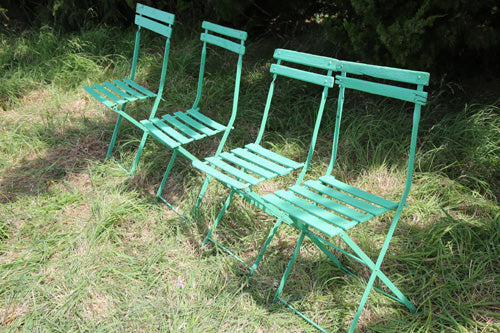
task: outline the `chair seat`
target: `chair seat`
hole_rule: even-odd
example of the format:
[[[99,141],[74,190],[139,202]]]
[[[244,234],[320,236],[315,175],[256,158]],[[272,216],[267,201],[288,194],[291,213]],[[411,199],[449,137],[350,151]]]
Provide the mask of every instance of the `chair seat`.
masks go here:
[[[120,80],[115,80],[111,82],[107,81],[102,84],[96,84],[89,86],[84,86],[83,88],[98,101],[108,107],[113,107],[117,105],[138,100],[157,96],[157,94],[143,87],[139,84],[128,78]]]
[[[233,188],[238,189],[242,189],[251,185],[255,185],[267,179],[288,174],[292,171],[301,167],[304,163],[299,163],[275,153],[256,144],[249,144],[242,148],[238,148],[234,149],[230,152],[225,152],[216,157],[207,157],[204,162],[198,161],[193,161],[193,166]]]
[[[359,223],[365,222],[374,217],[396,208],[398,203],[387,200],[344,183],[331,176],[324,176],[315,181],[307,181],[302,185],[291,186],[288,191],[282,190],[263,196],[264,199],[286,213],[310,226],[331,237],[338,233],[338,227],[346,231]]]
[[[164,115],[161,119],[156,117],[151,119],[140,121],[149,132],[149,134],[158,140],[163,144],[172,149],[184,144],[217,134],[225,130],[226,126],[220,124],[194,109],[191,109],[185,112],[178,111],[172,115],[168,114]]]

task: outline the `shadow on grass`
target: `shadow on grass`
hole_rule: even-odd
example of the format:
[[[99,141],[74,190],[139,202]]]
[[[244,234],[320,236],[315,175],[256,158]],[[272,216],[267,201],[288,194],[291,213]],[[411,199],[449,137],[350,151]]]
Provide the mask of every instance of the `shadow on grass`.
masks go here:
[[[25,160],[18,165],[14,167],[9,168],[1,178],[0,183],[0,203],[14,202],[19,196],[36,196],[45,191],[52,183],[64,180],[70,174],[77,174],[86,170],[90,161],[104,160],[107,147],[105,134],[101,131],[95,131],[89,132],[85,130],[71,129],[57,136],[43,128],[39,133],[32,133],[29,135],[51,138],[51,147],[43,157]],[[91,124],[94,129],[99,124]]]
[[[404,306],[372,290],[358,326],[363,331],[415,331],[423,328],[431,332],[493,329],[500,293],[496,285],[499,278],[500,250],[498,243],[500,236],[500,213],[488,219],[467,221],[454,219],[449,216],[442,217],[434,223],[422,229],[401,223],[395,235],[381,269],[410,300],[417,308],[417,313],[413,314]],[[349,325],[364,290],[364,285],[338,268],[309,242],[305,242],[287,282],[282,297],[326,328],[343,331]],[[246,284],[244,291],[251,295],[256,304],[272,313],[287,311],[291,317],[296,315],[283,304],[273,305],[272,300],[293,249],[298,235],[288,237],[278,236],[272,242],[259,268]],[[345,266],[350,268],[366,282],[371,274],[367,268],[341,254],[337,257]],[[226,257],[235,263],[230,270],[239,272],[244,280],[247,272],[243,266],[231,257]],[[378,248],[365,249],[368,256],[375,260],[378,253]],[[231,237],[227,228],[222,237]]]

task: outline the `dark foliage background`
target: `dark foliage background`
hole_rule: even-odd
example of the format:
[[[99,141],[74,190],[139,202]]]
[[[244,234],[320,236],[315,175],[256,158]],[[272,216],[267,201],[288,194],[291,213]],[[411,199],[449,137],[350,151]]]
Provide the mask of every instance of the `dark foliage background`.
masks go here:
[[[390,0],[385,1],[367,0],[338,0],[335,5],[325,6],[324,12],[330,14],[325,21],[325,29],[330,41],[350,46],[351,53],[367,61],[410,68],[426,69],[435,72],[446,72],[453,74],[464,70],[475,71],[481,68],[498,68],[498,61],[500,45],[500,3],[494,0],[484,0],[470,1],[464,0],[422,1]]]
[[[321,44],[322,53],[335,49],[335,53],[330,55],[384,65],[431,71],[435,80],[445,74],[451,77],[474,74],[497,75],[500,71],[500,6],[496,0],[444,0],[440,1],[422,0],[417,1],[397,0],[378,1],[374,0],[338,0],[334,1],[320,0],[311,1],[297,0],[191,0],[142,0],[145,4],[175,13],[179,23],[196,30],[200,21],[205,19],[243,29],[249,32],[251,39],[264,34],[278,35],[284,39],[292,40],[305,31],[315,29],[316,45]],[[19,31],[28,27],[50,26],[63,31],[74,31],[102,25],[132,26],[137,0],[3,0],[0,10],[0,17],[3,29]]]

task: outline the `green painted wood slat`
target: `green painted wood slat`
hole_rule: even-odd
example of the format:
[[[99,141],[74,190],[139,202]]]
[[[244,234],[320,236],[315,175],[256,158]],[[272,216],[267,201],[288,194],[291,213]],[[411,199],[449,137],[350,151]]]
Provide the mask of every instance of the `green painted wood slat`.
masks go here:
[[[191,128],[185,124],[181,122],[174,117],[169,114],[165,114],[162,118],[163,119],[176,128],[180,130],[185,134],[189,136],[194,140],[198,140],[202,138],[206,137],[206,135],[195,131]]]
[[[187,124],[209,136],[213,135],[218,133],[218,131],[213,130],[202,124],[190,117],[186,114],[180,111],[177,112],[173,114],[175,115],[175,116]]]
[[[304,185],[326,195],[343,202],[349,205],[365,211],[375,216],[381,215],[387,211],[387,209],[380,207],[375,206],[370,204],[366,202],[352,197],[346,194],[333,189],[325,185],[319,181],[305,181]]]
[[[228,164],[221,160],[221,158],[215,157],[209,157],[205,159],[207,161],[223,170],[223,171],[227,172],[240,179],[251,184],[251,185],[255,185],[265,179],[258,179],[246,173],[242,170],[236,168]]]
[[[195,118],[199,121],[219,131],[222,131],[226,129],[226,126],[223,125],[218,123],[210,118],[195,110],[191,109],[186,112],[190,115]]]
[[[150,121],[157,127],[171,137],[182,144],[186,144],[194,140],[191,139],[186,137],[157,118],[150,119]]]
[[[234,154],[238,156],[248,160],[262,167],[277,173],[280,175],[285,175],[289,173],[292,169],[284,167],[266,159],[260,156],[250,152],[248,150],[241,148],[237,148],[230,151]]]
[[[330,76],[324,75],[319,74],[293,68],[282,65],[272,64],[269,72],[291,78],[331,88],[334,84],[334,78]]]
[[[388,209],[395,209],[398,205],[398,203],[387,200],[383,198],[359,189],[344,183],[336,179],[332,176],[321,176],[319,180],[330,185],[350,194]]]
[[[134,81],[128,78],[124,78],[123,81],[135,89],[148,96],[149,97],[156,97],[157,95],[156,93],[152,92],[145,88],[140,85]]]
[[[292,191],[316,203],[329,209],[345,216],[355,221],[349,228],[355,226],[357,222],[361,223],[367,221],[374,216],[371,214],[365,214],[348,207],[321,195],[315,192],[313,192],[302,186],[295,185],[289,188]]]
[[[221,157],[231,162],[232,163],[244,168],[267,179],[274,178],[272,177],[278,176],[278,174],[263,168],[243,159],[240,158],[232,154],[227,152],[224,152],[220,154]]]
[[[212,167],[206,164],[208,162],[194,161],[193,160],[192,165],[196,168],[201,170],[205,173],[217,179],[223,183],[228,185],[236,189],[243,189],[247,187],[248,187],[248,185],[243,183],[228,176],[224,174]]]
[[[173,149],[181,145],[180,144],[180,143],[175,141],[153,125],[149,120],[143,120],[140,122],[149,132],[149,134],[156,138],[156,139],[170,148]]]
[[[285,49],[276,49],[273,56],[276,59],[292,62],[294,63],[317,68],[323,68],[321,69],[336,71],[338,66],[338,60],[332,58],[304,53]]]
[[[147,16],[161,22],[171,25],[173,25],[175,20],[175,15],[158,9],[141,4],[137,4],[136,11],[137,14],[141,14],[142,15]]]
[[[319,218],[324,220],[328,223],[332,224],[345,230],[352,224],[352,222],[344,218],[329,211],[323,209],[301,198],[296,196],[291,192],[283,190],[279,190],[274,192],[275,195],[283,199],[305,211]],[[305,222],[307,223],[307,219]]]
[[[132,95],[138,99],[142,99],[147,98],[149,97],[145,95],[136,90],[133,89],[120,80],[113,80],[113,83],[130,94],[131,95]]]
[[[343,87],[348,88],[359,90],[365,92],[379,95],[398,99],[403,100],[422,105],[425,105],[427,98],[427,92],[414,90],[396,86],[373,82],[357,79],[340,76],[336,76],[336,83]]]
[[[93,87],[99,92],[113,102],[117,104],[122,104],[127,102],[127,100],[123,99],[122,98],[115,95],[107,89],[106,88],[106,87],[101,84],[95,84]]]
[[[169,38],[171,37],[172,29],[171,27],[165,25],[145,17],[144,16],[136,15],[135,18],[135,24],[142,27]]]
[[[102,84],[114,93],[114,94],[118,95],[122,98],[125,99],[130,102],[137,100],[137,98],[128,94],[124,91],[120,89],[115,85],[108,81],[107,81]]]
[[[105,98],[100,94],[94,88],[90,86],[83,86],[84,90],[85,90],[93,97],[98,101],[108,107],[111,107],[117,104],[110,101]]]
[[[299,163],[297,162],[280,155],[262,147],[261,146],[254,143],[250,143],[252,144],[247,144],[245,147],[251,151],[256,153],[276,162],[286,166],[293,169],[296,169],[304,165],[304,163]]]
[[[341,229],[336,227],[333,225],[319,219],[307,213],[302,210],[295,207],[273,194],[268,194],[261,197],[265,200],[274,205],[291,216],[316,229],[331,237],[339,233]]]
[[[205,29],[210,30],[216,33],[227,36],[227,37],[236,38],[244,41],[246,40],[248,36],[247,32],[223,26],[206,21],[202,21],[202,28]]]
[[[419,84],[428,85],[429,83],[430,74],[426,72],[408,70],[389,67],[344,61],[338,61],[336,71],[344,72],[356,75],[365,75],[377,78],[414,84]]]
[[[245,54],[245,48],[244,46],[228,40],[223,38],[205,33],[201,33],[200,40],[217,46],[221,47],[238,54],[243,55]]]

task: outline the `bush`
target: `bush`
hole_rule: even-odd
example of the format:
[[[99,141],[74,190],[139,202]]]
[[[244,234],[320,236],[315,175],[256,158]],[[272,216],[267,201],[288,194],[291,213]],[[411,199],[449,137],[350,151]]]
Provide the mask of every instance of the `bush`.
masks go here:
[[[23,25],[47,25],[65,30],[76,30],[102,24],[119,25],[131,25],[134,19],[134,14],[137,1],[153,7],[175,13],[182,22],[193,24],[205,19],[232,26],[236,28],[243,28],[258,31],[265,31],[271,29],[279,31],[294,27],[305,18],[313,15],[320,7],[318,2],[307,2],[300,0],[281,0],[277,1],[253,0],[232,1],[228,0],[133,0],[82,0],[78,1],[68,0],[44,0],[40,1],[28,0],[6,0],[0,9],[0,19],[17,22]]]
[[[328,39],[337,45],[343,45],[346,52],[369,62],[431,71],[434,73],[453,72],[457,66],[474,64],[473,69],[477,71],[478,65],[493,66],[496,62],[500,45],[500,9],[496,1],[486,0],[471,1],[459,0],[437,1],[424,0],[418,1],[394,0],[379,2],[372,0],[341,0],[332,5],[327,5],[322,9],[325,13],[325,23]]]
[[[305,1],[301,0],[278,0],[274,1],[256,0],[138,0],[150,6],[175,13],[178,21],[184,26],[191,26],[198,31],[199,22],[204,19],[248,31],[254,40],[264,33],[270,32],[284,36],[286,40],[292,39],[311,21],[321,22],[326,32],[326,38],[317,38],[323,50],[328,41],[343,49],[342,57],[373,63],[428,71],[433,73],[433,78],[438,80],[441,74],[473,73],[486,68],[490,74],[500,69],[500,64],[497,60],[500,55],[500,7],[495,0],[450,0],[440,1],[422,0],[418,1],[388,0],[383,2],[372,0]],[[137,0],[39,0],[5,0],[0,9],[0,21],[8,21],[7,26],[28,25],[39,27],[45,25],[68,31],[104,25],[132,26]]]
[[[46,25],[67,31],[90,27],[101,24],[128,25],[133,21],[133,14],[135,10],[135,1],[109,0],[81,0],[77,1],[65,0],[43,0],[39,1],[29,0],[5,0],[0,9],[0,20],[6,21],[10,27],[17,26],[24,28],[27,26],[41,26]]]

